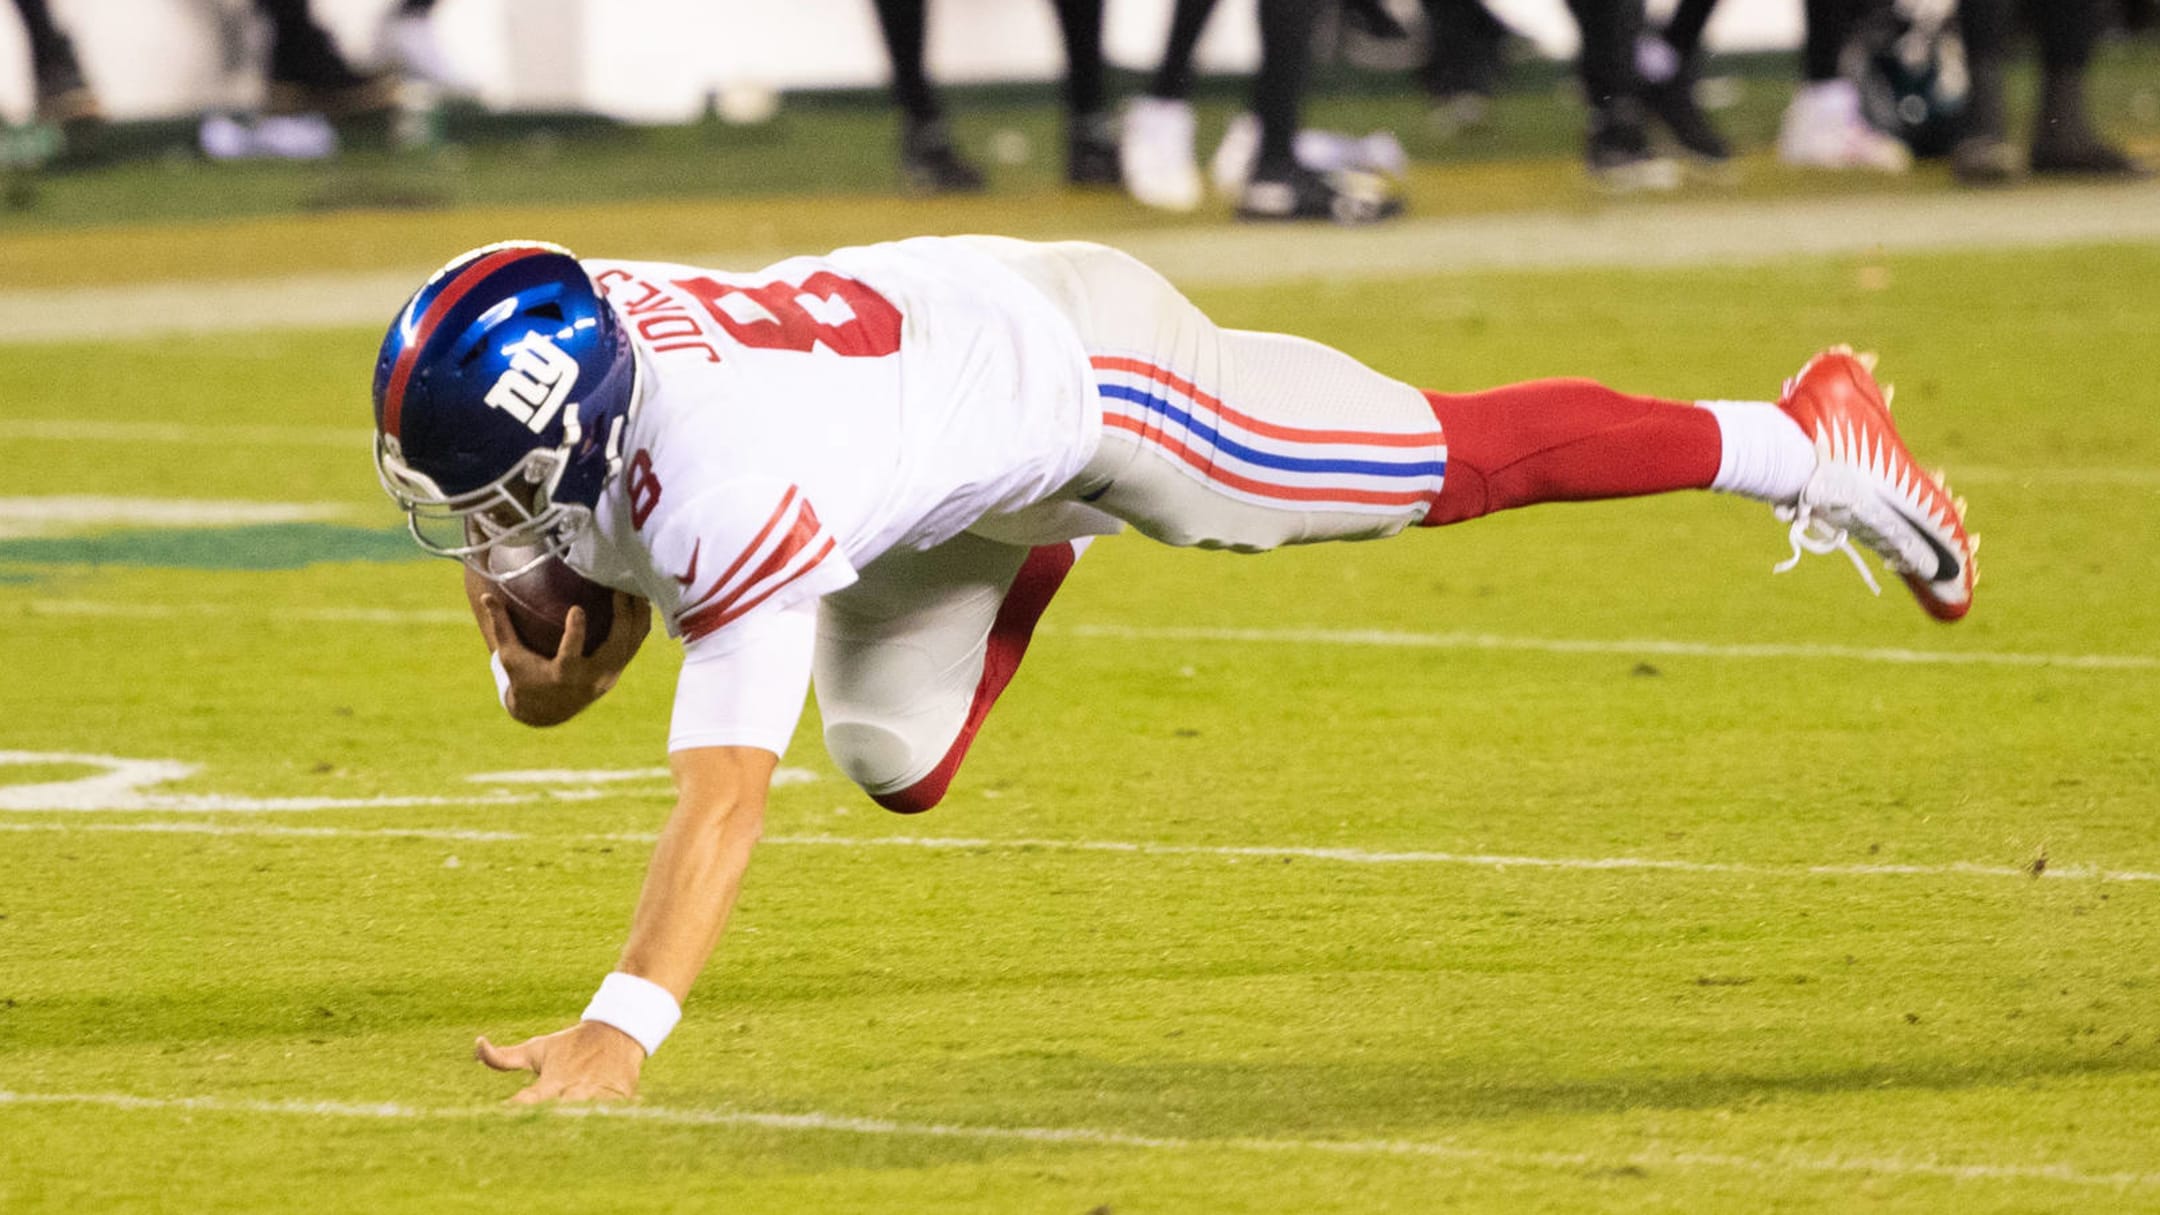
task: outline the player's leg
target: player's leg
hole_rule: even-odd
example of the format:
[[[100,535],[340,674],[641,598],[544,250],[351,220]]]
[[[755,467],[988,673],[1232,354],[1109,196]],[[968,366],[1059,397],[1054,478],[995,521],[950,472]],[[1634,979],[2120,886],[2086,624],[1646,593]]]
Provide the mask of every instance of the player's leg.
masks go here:
[[[1117,123],[1108,112],[1102,32],[1105,0],[1053,0],[1066,58],[1066,73],[1063,91],[1066,115],[1067,156],[1066,171],[1068,184],[1082,186],[1119,186]]]
[[[1666,400],[1625,394],[1585,380],[1547,380],[1468,394],[1423,393],[1330,348],[1293,337],[1219,329],[1148,267],[1103,246],[987,241],[984,248],[1037,285],[1072,320],[1093,365],[1104,418],[1099,450],[1069,491],[1157,539],[1176,544],[1258,551],[1285,544],[1391,535],[1412,523],[1440,526],[1531,504],[1709,489],[1771,502],[1792,523],[1795,548],[1848,548],[1847,535],[1872,547],[1938,618],[1955,619],[1970,601],[1972,546],[1941,478],[1921,474],[1891,425],[1885,396],[1860,360],[1836,351],[1812,361],[1775,402]]]
[[[985,183],[981,172],[961,157],[951,140],[940,100],[926,72],[927,0],[876,0],[874,7],[892,71],[891,92],[902,121],[901,168],[905,186],[924,193],[964,193],[982,191]]]
[[[964,534],[927,552],[893,552],[864,568],[859,582],[821,602],[815,683],[827,749],[839,767],[883,807],[903,814],[925,811],[941,800],[990,709],[1015,673],[1041,615],[1088,541],[1084,540],[1027,548]]]
[[[1125,188],[1136,200],[1148,206],[1175,211],[1191,211],[1201,204],[1204,189],[1194,150],[1195,116],[1190,97],[1194,82],[1193,53],[1217,0],[1177,0],[1162,60],[1144,93],[1131,99],[1126,108],[1120,142],[1120,169]]]

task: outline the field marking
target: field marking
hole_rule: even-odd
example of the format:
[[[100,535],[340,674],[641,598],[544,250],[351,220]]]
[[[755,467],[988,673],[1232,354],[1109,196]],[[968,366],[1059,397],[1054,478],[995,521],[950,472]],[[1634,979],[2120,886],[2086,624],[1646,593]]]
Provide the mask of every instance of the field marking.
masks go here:
[[[1958,465],[1948,469],[1950,479],[1961,486],[1972,484],[2005,484],[2023,486],[2082,486],[2098,488],[2129,487],[2160,487],[2160,468],[2142,467],[2062,466],[2007,467],[1982,465]]]
[[[30,598],[18,606],[31,616],[166,620],[211,617],[253,616],[303,623],[349,623],[395,625],[473,625],[474,617],[469,610],[443,609],[351,608],[265,608],[249,603],[198,603],[176,604],[41,598]]]
[[[1058,852],[1247,860],[1307,860],[1369,866],[1450,866],[1503,872],[1513,869],[1565,871],[1704,874],[1778,878],[1849,877],[1970,877],[2026,880],[2088,880],[2133,883],[2160,883],[2160,872],[2115,869],[2051,861],[2036,873],[2030,867],[1964,862],[1933,864],[1870,863],[1789,865],[1631,857],[1550,857],[1498,854],[1270,845],[1200,845],[1089,839],[892,836],[860,837],[814,834],[766,834],[763,846],[946,851]],[[566,833],[558,834],[454,828],[385,828],[305,827],[185,821],[89,822],[74,820],[59,822],[0,822],[0,832],[184,834],[276,838],[355,839],[437,838],[480,842],[657,843],[655,832]]]
[[[605,796],[601,790],[569,788],[522,794],[478,794],[461,796],[293,797],[254,797],[220,794],[154,794],[144,790],[195,775],[202,766],[181,761],[132,759],[107,755],[0,750],[0,769],[13,766],[85,766],[98,770],[91,775],[31,784],[0,784],[0,811],[85,813],[132,812],[240,813],[468,806],[526,805],[544,801],[591,800]]]
[[[254,425],[210,425],[163,422],[136,422],[58,418],[0,420],[0,441],[47,441],[73,443],[149,443],[251,447],[321,446],[364,452],[372,446],[375,431],[363,428],[325,428]]]
[[[31,536],[99,527],[158,527],[181,528],[239,526],[319,521],[353,515],[353,506],[332,502],[309,503],[60,495],[52,496],[0,497],[0,538]]]
[[[1280,230],[1258,224],[1094,233],[1095,237],[1134,254],[1183,287],[1252,286],[1316,280],[1347,282],[1460,273],[1743,266],[1793,259],[2160,242],[2160,185],[1933,193],[1923,197],[1860,196],[1776,201],[1695,201],[1413,219],[1374,228]],[[1,290],[0,345],[139,338],[175,333],[253,332],[362,326],[378,330],[433,267]],[[786,254],[741,248],[722,252],[678,251],[677,261],[750,270]]]
[[[1804,643],[1712,643],[1653,638],[1611,639],[1540,638],[1464,632],[1434,633],[1381,630],[1216,628],[1200,626],[1042,625],[1037,631],[1093,639],[1224,642],[1454,650],[1519,651],[1563,654],[1649,654],[1690,657],[1777,659],[1836,659],[1896,665],[1965,665],[2143,671],[2160,669],[2160,656],[2125,654],[2058,654],[2019,652],[1925,650]]]
[[[1295,232],[1234,225],[1120,234],[1108,239],[1183,287],[1254,286],[1318,280],[1337,282],[1396,279],[1455,273],[1565,271],[1598,268],[1653,270],[1709,266],[1752,266],[1791,260],[1945,252],[1964,249],[2003,250],[2160,241],[2160,184],[2122,188],[2079,188],[1903,197],[1842,197],[1769,202],[1673,201],[1658,205],[1415,219],[1370,229],[1314,228]]]
[[[21,834],[99,832],[309,839],[416,839],[455,842],[520,842],[535,839],[530,833],[458,828],[377,828],[365,829],[257,824],[245,827],[202,821],[156,821],[115,823],[14,822],[0,821],[0,831]]]
[[[672,771],[665,766],[627,769],[600,769],[592,770],[546,769],[518,770],[473,774],[465,778],[468,782],[484,784],[533,784],[553,786],[583,786],[672,780]],[[770,783],[775,787],[812,783],[822,779],[816,772],[802,768],[782,766],[774,770]]]
[[[1970,1182],[2039,1182],[2072,1187],[2122,1189],[2160,1185],[2160,1174],[2128,1171],[2096,1172],[2061,1163],[1962,1163],[1869,1156],[1745,1155],[1677,1150],[1610,1154],[1486,1148],[1444,1141],[1400,1139],[1306,1139],[1240,1136],[1211,1139],[1154,1135],[1104,1128],[1008,1126],[915,1122],[817,1112],[796,1113],[652,1106],[430,1107],[391,1102],[268,1100],[202,1096],[161,1098],[112,1093],[0,1092],[0,1106],[84,1106],[130,1112],[223,1114],[379,1121],[529,1121],[535,1119],[586,1120],[678,1126],[725,1127],[863,1136],[957,1140],[1168,1153],[1219,1152],[1409,1158],[1530,1169],[1572,1171],[1615,1168],[1728,1170],[1768,1176],[1807,1174],[1896,1176]]]
[[[1804,643],[1716,643],[1657,638],[1582,639],[1529,637],[1465,632],[1435,633],[1383,630],[1216,628],[1103,624],[1045,625],[1038,633],[1092,639],[1223,642],[1449,650],[1509,651],[1601,655],[1660,655],[1709,658],[1839,660],[1894,665],[1990,666],[2105,671],[2144,671],[2160,669],[2160,656],[2131,654],[1958,651]],[[162,619],[249,614],[251,607],[237,604],[158,604],[31,598],[18,606],[30,615]],[[329,608],[262,611],[262,615],[293,622],[470,625],[471,613],[457,610]]]

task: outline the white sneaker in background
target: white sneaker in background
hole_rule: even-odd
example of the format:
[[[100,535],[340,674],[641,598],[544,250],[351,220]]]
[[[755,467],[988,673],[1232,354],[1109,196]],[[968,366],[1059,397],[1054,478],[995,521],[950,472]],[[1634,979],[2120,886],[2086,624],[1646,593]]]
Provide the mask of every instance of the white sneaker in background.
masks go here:
[[[255,154],[252,130],[231,115],[221,111],[212,111],[201,120],[198,135],[199,147],[207,158],[218,161],[250,158]]]
[[[1299,164],[1322,175],[1346,170],[1395,178],[1401,178],[1407,170],[1407,156],[1400,142],[1391,131],[1376,131],[1362,138],[1341,132],[1308,128],[1298,131],[1294,138],[1294,155]],[[1209,165],[1209,179],[1220,194],[1236,196],[1251,178],[1257,160],[1260,132],[1257,116],[1243,112],[1232,119]]]
[[[1911,169],[1912,154],[1902,141],[1871,126],[1862,115],[1858,88],[1851,80],[1837,79],[1804,84],[1797,90],[1782,119],[1778,143],[1779,157],[1784,163],[1799,167],[1841,170],[1862,170],[1899,174]]]
[[[1260,138],[1259,122],[1256,116],[1243,111],[1232,118],[1209,164],[1209,180],[1220,194],[1236,196],[1249,180],[1256,162]]]
[[[324,160],[336,155],[339,146],[335,129],[324,115],[312,112],[293,115],[265,115],[247,121],[221,110],[205,115],[198,130],[199,147],[209,159],[222,161],[267,158],[293,160]]]
[[[1119,149],[1121,175],[1127,192],[1142,205],[1186,213],[1199,207],[1205,190],[1195,156],[1194,109],[1186,102],[1143,96],[1131,99],[1125,110]]]
[[[253,130],[253,142],[256,155],[287,160],[326,160],[338,152],[338,140],[334,127],[323,114],[310,112],[296,115],[266,115],[257,122]]]

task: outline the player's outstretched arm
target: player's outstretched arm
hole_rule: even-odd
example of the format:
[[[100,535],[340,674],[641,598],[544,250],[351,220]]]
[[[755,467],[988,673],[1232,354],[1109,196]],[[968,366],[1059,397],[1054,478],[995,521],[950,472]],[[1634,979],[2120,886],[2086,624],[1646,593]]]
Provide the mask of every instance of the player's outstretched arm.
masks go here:
[[[583,653],[587,623],[582,608],[571,607],[556,654],[543,655],[526,647],[512,626],[505,605],[486,580],[468,568],[465,579],[467,596],[491,652],[499,659],[509,682],[504,705],[516,721],[536,727],[552,726],[570,719],[613,687],[647,635],[652,617],[647,600],[617,591],[614,597],[614,623],[601,647],[589,656]]]
[[[679,1007],[718,942],[738,893],[763,821],[766,797],[778,756],[757,747],[710,747],[676,751],[670,758],[679,797],[654,852],[617,972],[663,987]],[[585,1020],[570,1028],[507,1047],[496,1047],[484,1037],[477,1042],[477,1058],[495,1070],[532,1070],[536,1078],[510,1100],[521,1104],[555,1100],[625,1100],[633,1098],[646,1049],[627,1032],[603,1021]]]

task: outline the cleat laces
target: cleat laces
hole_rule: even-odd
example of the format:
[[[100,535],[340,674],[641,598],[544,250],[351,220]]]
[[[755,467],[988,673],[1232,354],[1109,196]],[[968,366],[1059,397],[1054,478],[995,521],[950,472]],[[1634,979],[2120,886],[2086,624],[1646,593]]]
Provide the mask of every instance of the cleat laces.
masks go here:
[[[1879,598],[1882,593],[1880,585],[1853,544],[1848,529],[1836,527],[1814,516],[1812,504],[1802,502],[1792,506],[1780,506],[1774,509],[1778,518],[1791,524],[1788,534],[1791,551],[1787,559],[1773,567],[1773,574],[1787,573],[1797,566],[1805,553],[1824,555],[1841,551],[1848,557],[1870,591]]]

